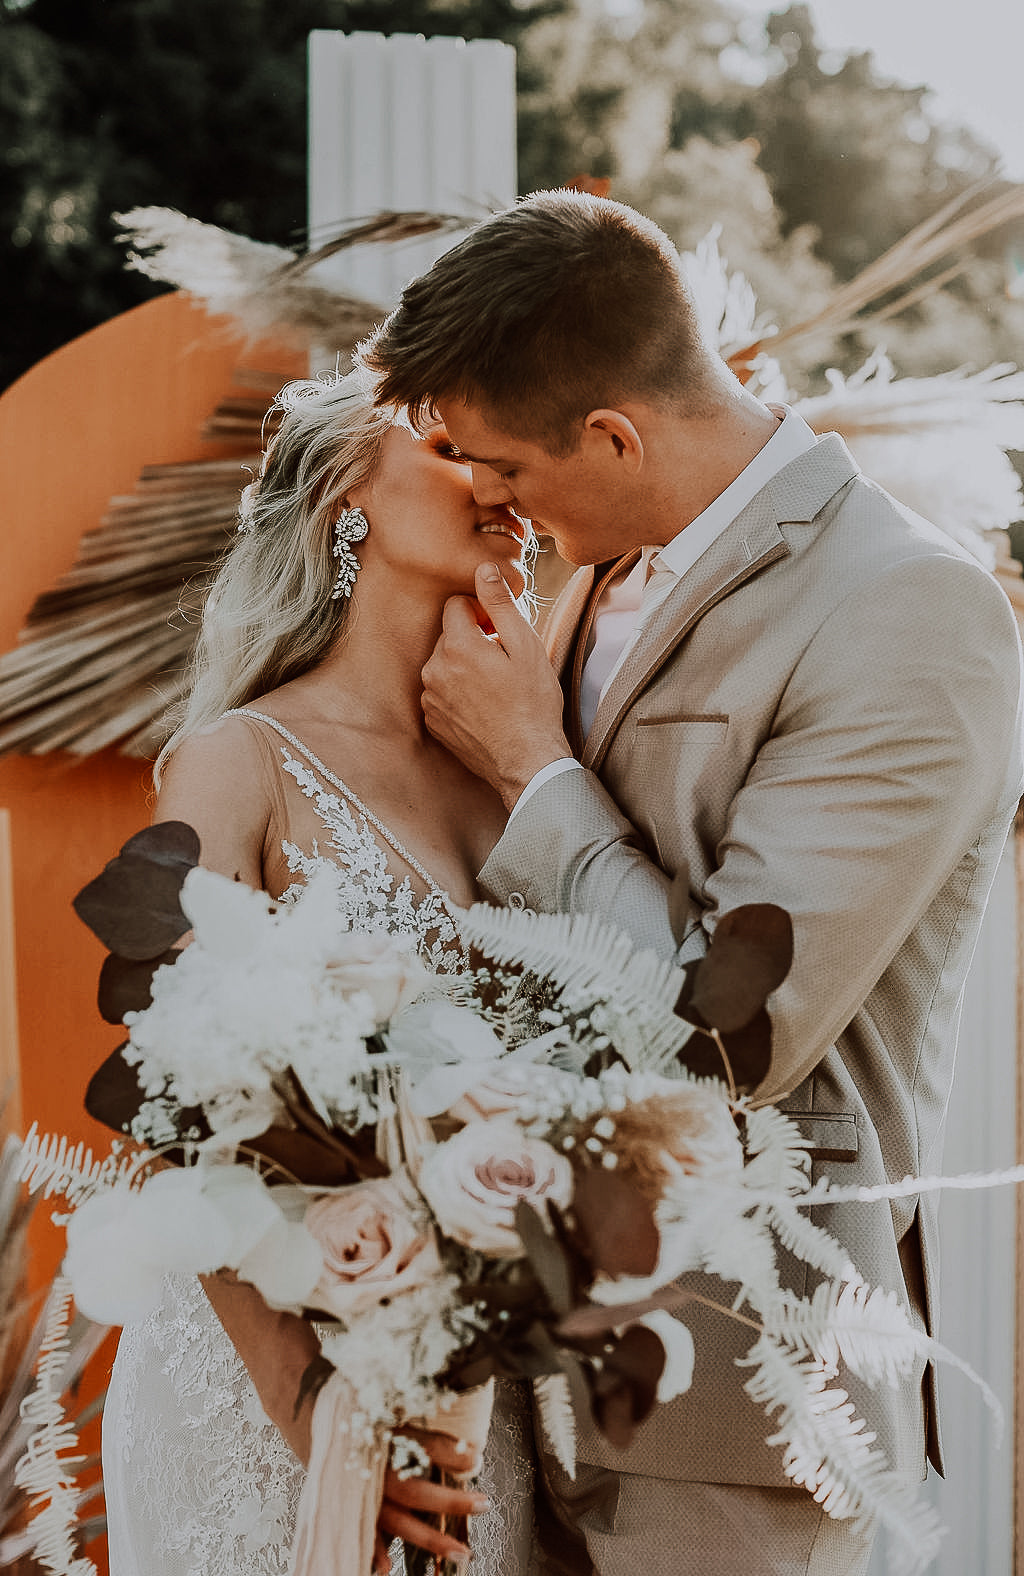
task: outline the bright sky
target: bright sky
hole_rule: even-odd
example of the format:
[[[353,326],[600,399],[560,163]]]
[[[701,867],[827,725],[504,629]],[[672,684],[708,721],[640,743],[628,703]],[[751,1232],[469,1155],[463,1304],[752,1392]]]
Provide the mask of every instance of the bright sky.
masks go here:
[[[1024,0],[808,0],[822,44],[837,49],[871,49],[882,73],[910,85],[928,84],[935,92],[928,112],[933,119],[951,119],[968,126],[1001,154],[1007,175],[1024,181]],[[741,8],[757,14],[786,9],[785,3],[770,4],[762,0],[734,0]]]

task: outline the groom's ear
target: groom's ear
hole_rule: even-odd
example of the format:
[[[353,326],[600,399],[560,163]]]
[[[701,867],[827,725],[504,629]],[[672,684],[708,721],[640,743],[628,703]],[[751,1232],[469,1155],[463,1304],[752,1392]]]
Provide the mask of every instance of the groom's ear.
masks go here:
[[[583,423],[582,448],[594,458],[625,465],[631,473],[639,472],[644,460],[644,443],[639,431],[630,418],[620,411],[602,408],[589,412]]]

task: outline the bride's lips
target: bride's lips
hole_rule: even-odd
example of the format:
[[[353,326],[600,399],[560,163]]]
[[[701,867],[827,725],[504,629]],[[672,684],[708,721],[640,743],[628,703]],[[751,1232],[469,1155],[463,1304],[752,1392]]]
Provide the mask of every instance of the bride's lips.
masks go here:
[[[525,545],[529,537],[529,527],[516,516],[508,513],[500,515],[493,515],[478,523],[475,528],[480,534],[493,535],[503,535],[513,540],[521,547]]]

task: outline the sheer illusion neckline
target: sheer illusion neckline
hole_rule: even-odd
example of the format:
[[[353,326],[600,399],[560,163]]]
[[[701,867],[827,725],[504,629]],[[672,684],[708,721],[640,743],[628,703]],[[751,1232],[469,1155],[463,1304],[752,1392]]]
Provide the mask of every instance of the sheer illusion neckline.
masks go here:
[[[224,717],[236,716],[250,717],[267,725],[289,743],[306,761],[317,772],[338,791],[377,832],[383,840],[423,881],[430,895],[440,900],[446,909],[449,904],[449,896],[423,865],[359,797],[335,774],[292,732],[275,718],[253,708],[231,708],[223,713]]]

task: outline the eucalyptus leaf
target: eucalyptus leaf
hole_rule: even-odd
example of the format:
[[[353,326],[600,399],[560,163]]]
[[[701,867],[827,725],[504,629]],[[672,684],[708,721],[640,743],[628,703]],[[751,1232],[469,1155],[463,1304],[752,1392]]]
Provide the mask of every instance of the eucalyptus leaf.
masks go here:
[[[107,1057],[90,1079],[85,1095],[85,1109],[91,1117],[120,1134],[128,1132],[146,1097],[139,1081],[137,1070],[125,1061],[122,1053],[128,1045],[126,1041]],[[208,1137],[211,1131],[200,1108],[180,1108],[175,1115],[175,1126],[180,1136],[196,1131],[200,1138]],[[164,1153],[166,1158],[176,1162],[181,1158],[181,1151],[173,1149]]]
[[[617,1449],[629,1448],[636,1428],[653,1410],[656,1400],[658,1383],[665,1365],[665,1352],[659,1337],[644,1325],[635,1325],[626,1331],[605,1356],[601,1368],[590,1377],[592,1410],[597,1427]]]
[[[157,969],[164,965],[173,965],[181,954],[179,950],[169,949],[154,958],[134,960],[112,953],[107,956],[101,969],[98,992],[98,1004],[101,1015],[109,1023],[122,1024],[127,1012],[145,1010],[152,1002],[152,979]]]
[[[187,823],[170,821],[146,828],[133,836],[102,872],[76,895],[73,905],[77,914],[110,951],[128,959],[142,961],[160,956],[191,928],[180,904],[180,891],[188,873],[198,862],[200,850],[199,837]]]
[[[723,915],[716,925],[707,954],[699,961],[694,972],[689,1004],[701,1027],[713,1028],[722,1034],[732,1033],[749,1024],[787,975],[793,958],[793,928],[789,913],[775,904],[750,904]]]
[[[572,1273],[563,1244],[546,1228],[536,1210],[528,1203],[521,1201],[516,1205],[515,1226],[526,1251],[529,1263],[556,1313],[563,1315],[572,1307]]]

